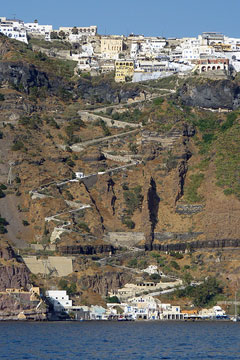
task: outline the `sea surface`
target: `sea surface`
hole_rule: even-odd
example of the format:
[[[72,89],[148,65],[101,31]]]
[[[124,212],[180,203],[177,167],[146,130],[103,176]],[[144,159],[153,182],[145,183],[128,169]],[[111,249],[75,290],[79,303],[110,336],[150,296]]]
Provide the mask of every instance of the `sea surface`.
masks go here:
[[[18,360],[27,359],[55,360],[62,359],[67,360],[84,359],[95,360],[134,359],[138,360],[143,359],[202,359],[230,359],[235,360],[240,359],[240,323],[220,322],[195,322],[191,323],[181,322],[100,322],[77,322],[21,323],[7,322],[0,323],[0,359],[14,359]]]

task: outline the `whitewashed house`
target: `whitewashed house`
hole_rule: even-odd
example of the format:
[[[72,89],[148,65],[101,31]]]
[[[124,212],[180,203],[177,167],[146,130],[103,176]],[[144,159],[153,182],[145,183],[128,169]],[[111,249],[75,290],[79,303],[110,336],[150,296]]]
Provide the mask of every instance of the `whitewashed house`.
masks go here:
[[[128,300],[128,304],[126,305],[124,310],[125,312],[125,316],[127,316],[131,315],[134,319],[153,320],[159,319],[159,307],[161,303],[159,300],[149,295],[144,295],[146,296],[135,297],[131,299]]]
[[[160,309],[160,319],[163,320],[183,320],[184,318],[184,314],[181,313],[181,311],[180,306],[174,306],[170,304],[161,304]]]
[[[53,30],[53,26],[51,25],[40,25],[37,20],[32,23],[24,23],[24,28],[26,29],[27,33],[33,36],[39,36],[39,35],[44,37],[46,41],[51,41],[50,35]]]
[[[50,290],[46,292],[46,295],[49,300],[53,305],[54,309],[54,311],[59,312],[61,312],[66,309],[72,306],[72,300],[69,299],[69,296],[68,296],[66,291],[62,290]]]
[[[14,39],[23,42],[27,44],[28,42],[27,37],[27,33],[25,27],[24,29],[24,25],[23,21],[16,19],[8,19],[5,17],[0,17],[0,32],[11,39]]]

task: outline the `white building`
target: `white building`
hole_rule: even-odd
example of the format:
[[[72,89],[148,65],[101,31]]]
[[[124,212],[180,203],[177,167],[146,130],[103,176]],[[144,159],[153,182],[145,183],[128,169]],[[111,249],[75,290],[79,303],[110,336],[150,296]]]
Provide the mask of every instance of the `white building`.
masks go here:
[[[15,19],[8,19],[5,17],[0,17],[0,32],[11,39],[14,39],[23,42],[27,44],[28,42],[27,37],[27,33],[25,27],[24,29],[24,25],[23,21]]]
[[[83,36],[95,36],[97,33],[97,26],[93,25],[92,26],[86,27],[59,27],[59,30],[57,30],[57,33],[62,32],[64,32],[66,36],[70,42],[76,42],[82,39]]]
[[[128,300],[128,304],[125,308],[125,315],[127,316],[131,315],[135,319],[154,320],[159,319],[159,307],[161,303],[159,300],[149,295],[144,295],[146,296],[135,297],[131,299]]]
[[[199,315],[203,318],[222,318],[226,317],[226,312],[219,306],[214,306],[213,308],[209,309],[202,309],[199,313]]]
[[[142,272],[147,273],[150,275],[155,274],[157,274],[161,275],[162,273],[160,274],[158,268],[158,266],[154,265],[149,265],[148,267],[142,270]]]
[[[141,45],[141,53],[150,56],[155,56],[160,54],[165,46],[166,46],[166,39],[161,38],[157,37],[145,37],[144,40]]]
[[[184,318],[184,314],[182,313],[181,312],[180,306],[174,306],[170,304],[161,304],[160,309],[160,319],[163,320],[183,320]]]
[[[84,178],[84,173],[82,172],[75,172],[76,177],[77,179],[81,179]]]
[[[24,26],[28,34],[35,35],[39,35],[44,36],[46,41],[50,41],[51,40],[50,35],[53,30],[53,29],[52,25],[39,25],[37,20],[32,23],[24,23]]]
[[[72,307],[72,300],[69,299],[69,296],[68,296],[66,291],[62,290],[50,290],[46,292],[46,295],[51,303],[53,304],[54,310],[54,311],[58,312],[62,312],[62,310]]]

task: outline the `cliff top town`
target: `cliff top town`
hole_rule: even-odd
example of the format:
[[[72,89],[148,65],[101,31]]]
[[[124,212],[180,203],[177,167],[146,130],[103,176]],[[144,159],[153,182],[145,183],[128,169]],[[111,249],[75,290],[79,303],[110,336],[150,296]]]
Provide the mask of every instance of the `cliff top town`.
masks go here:
[[[37,20],[29,23],[0,16],[0,288],[0,319],[38,320],[71,318],[77,320],[184,320],[237,318],[239,291],[240,229],[240,161],[239,157],[240,95],[240,38],[232,38],[216,32],[205,32],[197,37],[180,38],[146,37],[142,35],[99,35],[96,26],[82,27],[61,27],[57,30],[50,25],[40,25]]]
[[[88,72],[93,76],[99,74],[115,71],[115,82],[121,82],[130,81],[137,82],[145,80],[156,79],[163,76],[168,76],[174,73],[197,72],[202,73],[217,70],[228,73],[229,70],[238,72],[240,68],[240,38],[232,38],[216,32],[205,32],[197,37],[178,38],[148,37],[132,34],[128,36],[118,35],[98,35],[97,26],[81,27],[60,27],[55,31],[52,25],[40,25],[36,19],[33,23],[25,23],[21,20],[0,17],[0,32],[12,39],[18,40],[28,44],[29,38],[34,50],[40,50],[50,56],[54,56],[64,59],[76,61],[75,73]],[[47,46],[42,44],[41,39],[50,42]]]

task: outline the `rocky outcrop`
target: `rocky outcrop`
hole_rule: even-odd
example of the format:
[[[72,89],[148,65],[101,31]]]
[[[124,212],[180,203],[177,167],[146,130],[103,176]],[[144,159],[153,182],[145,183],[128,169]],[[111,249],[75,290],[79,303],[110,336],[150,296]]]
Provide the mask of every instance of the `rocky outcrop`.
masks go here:
[[[0,291],[5,291],[7,287],[8,288],[22,288],[27,289],[27,288],[29,284],[29,276],[30,272],[24,264],[19,264],[21,265],[11,265],[7,266],[3,265],[0,266],[0,274],[1,272],[0,281]]]
[[[196,250],[208,248],[211,249],[233,248],[237,248],[240,247],[240,239],[221,239],[219,240],[207,240],[188,242],[184,242],[165,244],[153,244],[151,248],[147,243],[144,250],[152,250],[165,251],[163,252],[170,251],[177,251]]]
[[[157,224],[158,220],[158,212],[160,200],[160,198],[157,193],[157,188],[155,180],[152,178],[151,177],[150,183],[150,187],[148,191],[147,197],[148,201],[149,218],[151,225],[151,236],[152,242],[154,239],[154,234],[155,228]]]
[[[76,255],[80,254],[89,255],[107,253],[113,253],[115,252],[115,248],[113,246],[105,244],[101,244],[103,245],[75,245],[61,246],[60,245],[58,249],[61,254],[72,255]]]
[[[25,265],[15,254],[12,248],[7,244],[2,244],[0,247],[0,291],[4,291],[8,288],[15,288],[17,289],[22,288],[27,289],[29,284],[29,276],[30,272]]]
[[[34,65],[22,62],[18,62],[2,61],[0,64],[0,82],[4,83],[8,83],[18,90],[29,94],[31,88],[39,88],[43,87],[54,94],[58,94],[60,90],[64,88],[67,91],[71,91],[72,89],[70,85],[63,82],[62,78],[55,76],[50,76],[46,73],[38,70]]]
[[[0,246],[0,258],[5,260],[9,260],[16,257],[14,252],[11,246],[7,244],[4,246]]]
[[[190,138],[195,135],[195,129],[187,124],[183,124],[183,130],[182,135],[183,133],[183,139],[182,143],[184,150],[180,158],[182,159],[178,165],[178,177],[177,194],[175,200],[175,204],[181,199],[184,194],[184,189],[185,181],[188,170],[188,161],[192,156],[192,154],[188,147]]]
[[[102,274],[96,274],[93,276],[85,276],[80,279],[80,283],[79,283],[81,287],[86,289],[90,289],[97,293],[102,295],[103,296],[107,296],[109,292],[115,291],[116,290],[122,287],[127,283],[131,281],[131,274],[119,271],[117,272],[108,271]]]
[[[240,86],[232,81],[230,80],[205,80],[200,81],[199,79],[193,80],[189,79],[189,81],[186,81],[182,87],[178,91],[178,96],[183,104],[189,106],[196,106],[206,108],[212,108],[214,109],[223,108],[231,110],[238,108],[240,105]]]
[[[113,85],[109,82],[105,81],[97,84],[93,84],[92,81],[84,79],[80,79],[78,83],[77,90],[77,94],[83,99],[93,104],[96,103],[112,103],[117,104],[121,102],[126,102],[130,99],[134,99],[136,97],[140,95],[140,90],[137,86],[132,88],[127,88],[122,86],[120,87],[115,84]]]
[[[180,241],[178,242],[185,241],[195,239],[199,236],[203,234],[202,232],[189,232],[181,233],[165,232],[157,233],[157,231],[154,235],[155,240],[164,241],[175,240]]]

